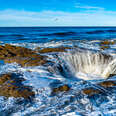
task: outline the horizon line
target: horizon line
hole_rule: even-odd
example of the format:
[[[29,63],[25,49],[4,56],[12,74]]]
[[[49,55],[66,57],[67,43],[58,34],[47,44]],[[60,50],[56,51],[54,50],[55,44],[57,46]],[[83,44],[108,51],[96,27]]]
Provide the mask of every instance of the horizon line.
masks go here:
[[[41,28],[45,28],[52,27],[50,28],[54,27],[58,28],[57,27],[59,28],[60,27],[79,27],[77,28],[81,27],[79,28],[83,27],[87,28],[86,27],[90,28],[89,27],[91,28],[92,27],[104,27],[102,28],[107,27],[116,27],[116,26],[4,26],[0,26],[0,28],[17,28],[15,27],[20,28],[25,28],[34,27]]]

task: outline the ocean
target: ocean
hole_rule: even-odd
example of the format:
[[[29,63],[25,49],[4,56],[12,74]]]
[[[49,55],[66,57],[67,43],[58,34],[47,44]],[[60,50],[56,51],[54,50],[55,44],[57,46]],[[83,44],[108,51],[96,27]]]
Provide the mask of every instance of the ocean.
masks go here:
[[[31,87],[32,91],[36,94],[28,99],[21,97],[15,97],[15,94],[9,93],[11,95],[6,95],[6,93],[0,94],[0,116],[94,116],[116,116],[116,59],[116,27],[0,27],[0,47],[0,65],[0,75],[7,74],[11,74],[20,75],[18,78],[24,78],[22,84],[18,83],[21,86]],[[46,59],[47,61],[38,65],[33,64],[29,65],[27,61],[25,65],[22,66],[21,62],[13,59],[10,63],[6,61],[13,58],[16,59],[17,58],[16,53],[12,51],[13,49],[19,49],[16,47],[26,48],[33,51],[36,51],[36,55],[42,56],[42,60]],[[4,52],[12,53],[13,57],[5,54],[4,58],[1,58],[3,52],[2,51],[6,45],[16,46],[11,50],[10,47]],[[1,89],[4,85],[0,83],[0,91],[5,91],[5,88]],[[22,60],[25,56],[18,55],[19,60]],[[35,58],[32,55],[28,56],[31,60]],[[17,77],[14,80],[15,80],[17,85]],[[12,82],[7,81],[8,84]],[[8,88],[7,93],[10,92]]]
[[[88,40],[105,39],[112,39],[116,37],[116,27],[93,27],[95,28],[89,27],[1,27],[0,30],[0,37],[1,41],[6,42],[11,42],[15,43],[20,42],[18,43],[25,42],[44,43],[52,41],[70,40]]]

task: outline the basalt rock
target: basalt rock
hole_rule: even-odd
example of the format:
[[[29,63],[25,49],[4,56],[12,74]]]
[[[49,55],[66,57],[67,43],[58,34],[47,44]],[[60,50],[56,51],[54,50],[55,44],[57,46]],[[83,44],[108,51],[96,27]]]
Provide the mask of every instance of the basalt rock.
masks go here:
[[[26,99],[28,99],[33,96],[36,94],[33,92],[31,87],[23,85],[22,82],[23,81],[25,80],[23,79],[18,77],[18,75],[14,74],[2,74],[4,75],[0,75],[0,96],[11,97],[16,97],[14,98],[22,97]]]
[[[37,54],[36,51],[34,51],[30,49],[22,47],[10,45],[9,44],[5,44],[5,46],[0,46],[0,59],[4,60],[6,64],[7,63],[11,63],[15,62],[21,65],[22,66],[36,66],[45,64],[47,61],[46,59],[47,57]]]
[[[47,61],[43,59],[37,57],[37,58],[21,57],[16,57],[12,58],[7,58],[3,61],[6,63],[14,63],[15,62],[21,65],[22,66],[26,66],[24,67],[31,66],[37,66],[45,64]]]
[[[106,40],[107,41],[102,41],[101,44],[104,45],[114,45],[116,43],[114,41],[110,41]]]
[[[92,88],[86,88],[82,90],[82,94],[83,93],[86,95],[91,96],[96,94],[100,94],[101,92],[102,91]]]
[[[100,44],[101,49],[104,50],[110,48],[110,45],[114,45],[115,43],[115,41],[111,41],[105,40],[106,41],[101,41]]]
[[[100,46],[100,48],[103,50],[111,48],[108,46]]]
[[[66,92],[70,90],[70,87],[67,85],[63,85],[56,88],[53,88],[52,93],[53,94],[60,92]]]
[[[89,96],[92,96],[93,95],[102,93],[102,91],[95,89],[91,87],[92,88],[86,88],[82,90],[83,93]],[[100,86],[106,88],[110,88],[115,86],[116,88],[116,81],[104,81],[97,84]]]
[[[98,84],[99,85],[106,88],[112,87],[116,86],[116,81],[105,81]]]
[[[70,47],[59,47],[55,48],[44,48],[42,49],[38,48],[40,49],[36,48],[36,51],[37,49],[39,53],[45,53],[58,52],[66,52],[66,50],[71,49],[73,48]]]

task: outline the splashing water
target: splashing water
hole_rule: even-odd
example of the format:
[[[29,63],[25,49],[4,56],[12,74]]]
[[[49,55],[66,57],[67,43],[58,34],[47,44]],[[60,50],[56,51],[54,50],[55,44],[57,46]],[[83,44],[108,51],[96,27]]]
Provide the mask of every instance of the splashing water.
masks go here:
[[[62,55],[61,55],[63,59],[68,65],[70,69],[71,72],[73,72],[73,74],[77,77],[81,78],[85,80],[103,79],[104,79],[108,78],[111,74],[115,74],[116,70],[116,60],[113,56],[109,55],[99,52],[88,51],[82,50],[76,50],[76,51],[65,53]]]
[[[70,52],[64,53],[51,53],[41,54],[48,57],[51,62],[46,63],[45,65],[32,67],[22,67],[16,63],[8,64],[1,61],[0,64],[0,74],[12,73],[16,73],[21,74],[21,78],[25,78],[23,84],[32,87],[35,93],[35,97],[30,101],[25,100],[22,98],[9,98],[7,99],[0,95],[0,114],[6,116],[6,115],[15,116],[76,116],[94,116],[92,115],[99,116],[116,116],[116,86],[108,87],[109,88],[102,87],[99,83],[106,81],[110,82],[111,79],[115,84],[116,80],[116,75],[107,80],[103,80],[111,76],[109,74],[116,74],[116,58],[115,60],[116,52],[116,36],[115,32],[116,28],[56,28],[40,28],[1,28],[1,40],[0,45],[4,45],[6,43],[12,44],[12,45],[25,47],[34,50],[38,47],[40,47],[40,50],[46,48],[54,48],[62,46],[67,47],[71,47]],[[63,85],[68,85],[70,88],[70,90],[65,92],[61,91],[53,95],[51,95],[53,89]],[[100,93],[89,96],[83,93],[83,90],[89,89],[90,87],[94,90],[100,91]],[[62,32],[74,32],[72,35],[68,34],[68,35],[61,36],[63,34]],[[104,39],[106,40],[106,45],[101,44]],[[61,35],[59,37],[58,35],[61,31]],[[44,36],[44,35],[48,33],[48,36]],[[112,54],[112,56],[107,54],[107,53]],[[100,31],[93,31],[95,30],[102,30]],[[79,47],[77,50],[75,48]],[[80,50],[79,48],[84,48]],[[107,41],[111,41],[108,43]],[[72,49],[74,48],[74,51]]]

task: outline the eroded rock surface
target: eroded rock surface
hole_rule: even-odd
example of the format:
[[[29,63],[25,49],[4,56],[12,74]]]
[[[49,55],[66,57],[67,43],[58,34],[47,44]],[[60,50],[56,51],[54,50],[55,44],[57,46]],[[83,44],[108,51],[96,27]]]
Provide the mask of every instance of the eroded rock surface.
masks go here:
[[[87,94],[85,95],[91,96],[96,94],[100,94],[102,92],[99,90],[95,89],[91,87],[92,88],[86,88],[82,90],[82,93]]]
[[[65,47],[61,46],[63,47],[51,48],[47,48],[39,49],[41,48],[36,48],[36,51],[37,49],[39,53],[45,53],[58,52],[66,52],[66,50],[71,49],[73,48],[69,47]]]
[[[15,62],[21,65],[22,66],[34,66],[43,65],[43,64],[47,63],[46,57],[38,54],[36,54],[36,52],[30,49],[29,49],[22,47],[15,46],[7,44],[4,45],[6,46],[0,46],[0,59],[4,60],[6,64],[7,63],[11,63]]]
[[[101,44],[104,45],[114,45],[115,43],[116,42],[112,41],[104,40],[106,41],[102,41]]]
[[[105,81],[98,84],[101,86],[107,88],[116,86],[116,81]]]
[[[60,86],[56,88],[53,88],[52,90],[52,94],[54,94],[60,92],[66,92],[70,90],[70,87],[66,84],[61,86]]]
[[[89,88],[90,87],[83,89],[82,92],[87,95],[90,96],[97,94],[103,93],[101,89],[101,91],[97,89],[91,87]],[[108,80],[109,81],[105,81],[98,83],[98,86],[104,87],[106,89],[113,87],[116,87],[116,81],[112,81]]]
[[[27,99],[35,95],[35,93],[33,92],[31,87],[23,85],[22,82],[23,81],[25,80],[23,79],[18,77],[18,75],[14,74],[2,74],[4,75],[0,75],[0,96],[11,97],[15,97],[15,98],[19,97],[23,97],[23,98]]]
[[[109,49],[110,47],[110,45],[114,45],[115,43],[115,41],[114,41],[104,40],[106,41],[101,41],[100,44],[100,46],[102,50]]]

